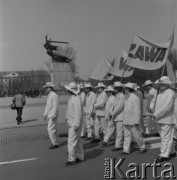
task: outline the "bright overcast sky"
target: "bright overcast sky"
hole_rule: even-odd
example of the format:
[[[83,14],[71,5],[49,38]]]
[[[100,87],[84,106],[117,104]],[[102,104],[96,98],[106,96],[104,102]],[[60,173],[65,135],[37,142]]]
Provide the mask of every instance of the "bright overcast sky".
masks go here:
[[[79,67],[79,76],[82,78],[87,78],[91,73],[102,56],[111,59],[120,55],[122,47],[125,51],[129,51],[130,43],[133,41],[134,35],[139,34],[157,43],[166,42],[169,38],[173,25],[176,25],[175,34],[175,42],[174,47],[177,47],[176,35],[177,29],[177,0],[0,0],[0,71],[9,71],[38,69],[41,67],[45,67],[45,63],[49,58],[43,46],[46,33],[51,40],[67,41],[74,47],[77,52],[77,63]]]

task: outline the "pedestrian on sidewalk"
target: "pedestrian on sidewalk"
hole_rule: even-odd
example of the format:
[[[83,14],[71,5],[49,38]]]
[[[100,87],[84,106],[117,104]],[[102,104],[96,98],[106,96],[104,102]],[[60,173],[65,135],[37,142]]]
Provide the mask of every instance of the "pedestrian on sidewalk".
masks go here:
[[[26,102],[25,96],[23,95],[23,91],[19,91],[19,93],[14,96],[12,101],[15,106],[15,108],[17,112],[17,118],[16,116],[17,123],[19,126],[22,122],[22,115],[23,107],[25,106]]]
[[[44,114],[44,120],[46,121],[48,118],[48,128],[47,128],[50,140],[51,140],[52,144],[49,148],[50,149],[54,149],[60,147],[58,146],[57,135],[57,120],[59,113],[59,101],[58,96],[54,91],[54,86],[51,82],[47,82],[46,85],[42,86],[45,88],[47,96],[47,102]]]
[[[79,95],[79,90],[75,82],[72,82],[67,86],[64,87],[67,89],[70,96],[68,102],[68,107],[65,120],[67,121],[68,127],[68,160],[66,163],[67,166],[75,165],[75,164],[84,160],[83,146],[81,138],[82,123],[83,117],[82,119],[83,113],[83,109],[81,99]]]

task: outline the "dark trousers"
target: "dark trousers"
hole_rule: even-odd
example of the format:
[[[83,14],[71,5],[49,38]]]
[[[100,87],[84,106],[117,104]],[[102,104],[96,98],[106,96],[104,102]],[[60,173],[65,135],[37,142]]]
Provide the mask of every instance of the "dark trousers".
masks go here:
[[[17,113],[17,117],[16,118],[17,122],[21,122],[22,120],[22,113],[23,107],[16,107]]]

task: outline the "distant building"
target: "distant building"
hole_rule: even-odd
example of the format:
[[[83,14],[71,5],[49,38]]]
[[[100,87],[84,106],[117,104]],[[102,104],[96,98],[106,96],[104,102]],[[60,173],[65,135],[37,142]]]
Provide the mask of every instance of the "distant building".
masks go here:
[[[30,70],[32,71],[27,71],[9,72],[0,72],[0,95],[3,96],[2,94],[14,95],[16,93],[20,90],[26,91],[28,89],[36,89],[41,91],[42,90],[42,86],[47,82],[50,81],[50,75],[47,71],[43,70],[36,70],[38,71]]]

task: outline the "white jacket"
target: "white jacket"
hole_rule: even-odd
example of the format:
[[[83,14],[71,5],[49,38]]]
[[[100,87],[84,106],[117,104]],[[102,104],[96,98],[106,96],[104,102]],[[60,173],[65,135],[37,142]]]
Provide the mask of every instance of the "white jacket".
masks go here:
[[[114,102],[113,109],[111,115],[112,113],[112,117],[113,121],[123,121],[123,113],[125,102],[125,96],[122,92],[117,94],[116,94]]]
[[[115,97],[112,95],[111,94],[108,98],[107,103],[106,101],[105,114],[105,119],[109,119],[109,117],[111,114],[113,108]]]
[[[175,124],[174,137],[175,138],[177,139],[177,94],[176,94],[174,106],[174,112]]]
[[[85,107],[86,99],[86,94],[83,92],[82,91],[79,95],[81,99],[81,102],[83,107],[83,111],[85,111]]]
[[[107,98],[107,96],[104,90],[103,92],[97,95],[97,97],[96,102],[94,106],[95,110],[95,114],[98,116],[105,116],[105,109]]]
[[[48,95],[47,98],[47,102],[44,114],[44,116],[48,117],[46,118],[58,117],[59,113],[59,101],[58,96],[55,92],[51,91]]]
[[[175,94],[175,92],[173,90],[169,89],[166,90],[158,94],[156,103],[155,108],[155,110],[154,115],[156,119],[159,122],[157,123],[164,124],[175,124],[174,111]]]
[[[151,101],[150,102],[150,108],[153,113],[154,110],[154,106],[156,99],[157,94],[157,90],[155,88],[151,88],[149,93],[152,97]]]
[[[94,105],[96,101],[96,94],[95,93],[91,91],[86,97],[86,101],[85,108],[86,115],[91,115],[91,113],[92,113],[94,109]]]
[[[68,101],[68,107],[66,115],[67,122],[69,127],[75,127],[73,126],[80,127],[82,123],[81,121],[82,119],[82,114],[83,114],[82,110],[81,99],[79,96],[80,95],[71,95],[71,96]]]
[[[140,110],[140,100],[134,93],[130,93],[129,97],[125,100],[125,103],[123,115],[123,124],[128,125],[132,125],[139,124],[140,122],[141,111]]]
[[[149,110],[153,111],[154,109],[154,105],[157,94],[157,90],[156,89],[152,87],[149,91],[149,92],[145,97],[147,100],[146,108]]]

